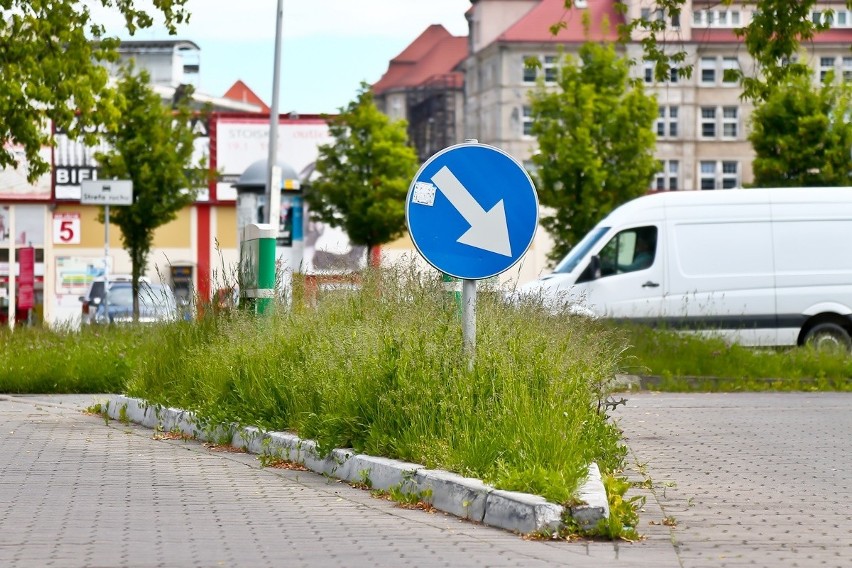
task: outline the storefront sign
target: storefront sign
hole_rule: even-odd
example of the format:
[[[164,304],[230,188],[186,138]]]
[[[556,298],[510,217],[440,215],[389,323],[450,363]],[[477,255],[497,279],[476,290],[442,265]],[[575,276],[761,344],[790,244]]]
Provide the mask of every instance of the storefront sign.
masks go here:
[[[81,243],[81,222],[79,213],[53,213],[53,243],[68,245]]]

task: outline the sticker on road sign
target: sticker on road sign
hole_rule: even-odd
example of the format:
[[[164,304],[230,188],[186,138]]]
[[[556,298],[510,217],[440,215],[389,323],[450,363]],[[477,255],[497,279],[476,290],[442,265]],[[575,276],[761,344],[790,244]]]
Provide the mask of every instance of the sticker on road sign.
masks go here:
[[[436,188],[433,184],[424,182],[417,182],[414,184],[412,200],[415,203],[420,205],[433,206],[436,192]]]
[[[519,261],[531,244],[538,224],[538,199],[531,179],[521,164],[498,148],[476,143],[465,143],[450,147],[432,156],[420,169],[411,184],[406,205],[406,218],[410,234],[417,250],[435,268],[456,278],[469,279],[484,279],[501,273]]]

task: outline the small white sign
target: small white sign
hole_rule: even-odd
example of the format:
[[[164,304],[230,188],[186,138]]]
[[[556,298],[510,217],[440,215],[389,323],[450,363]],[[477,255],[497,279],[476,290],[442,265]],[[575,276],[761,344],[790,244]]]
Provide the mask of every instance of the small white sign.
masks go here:
[[[53,218],[53,244],[80,244],[81,232],[81,222],[79,213],[54,213]]]
[[[81,183],[81,204],[104,205],[131,205],[133,202],[133,187],[132,180],[86,180]]]
[[[414,184],[412,201],[417,204],[429,206],[433,206],[436,193],[436,186],[427,182],[417,182]]]

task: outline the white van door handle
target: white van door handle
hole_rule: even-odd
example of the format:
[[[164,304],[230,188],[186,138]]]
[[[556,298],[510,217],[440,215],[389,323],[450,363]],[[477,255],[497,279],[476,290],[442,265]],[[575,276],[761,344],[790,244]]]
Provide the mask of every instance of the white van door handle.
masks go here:
[[[653,282],[649,280],[642,285],[642,287],[649,287],[654,288],[659,287],[659,283]]]

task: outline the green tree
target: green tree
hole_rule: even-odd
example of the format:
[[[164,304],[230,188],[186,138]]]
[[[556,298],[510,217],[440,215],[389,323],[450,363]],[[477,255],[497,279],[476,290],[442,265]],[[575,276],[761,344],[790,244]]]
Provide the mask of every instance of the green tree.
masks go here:
[[[815,186],[845,186],[852,182],[852,126],[848,120],[852,113],[852,92],[848,83],[835,83],[831,74],[819,88],[812,84],[811,74],[791,76],[783,84],[779,84],[762,104],[755,108],[751,117],[751,131],[749,138],[754,148],[756,156],[753,162],[755,187]]]
[[[810,73],[805,64],[793,61],[802,43],[811,41],[815,35],[829,27],[828,21],[835,10],[816,0],[753,0],[744,2],[740,0],[736,4],[750,6],[752,15],[748,25],[734,29],[734,33],[743,40],[747,51],[754,59],[756,64],[752,75],[745,75],[741,70],[727,70],[726,74],[741,81],[744,98],[755,101],[766,100],[774,85],[784,83],[788,77]],[[668,77],[671,66],[677,66],[682,74],[689,78],[693,67],[686,59],[687,53],[684,44],[663,35],[673,18],[690,17],[681,13],[687,0],[657,0],[654,4],[655,12],[651,18],[633,18],[618,27],[621,42],[628,42],[638,31],[646,60],[654,62],[656,78],[661,81]],[[633,2],[616,2],[615,8],[625,15]],[[715,4],[724,7],[733,5],[736,0],[720,0]],[[554,34],[565,25],[564,20],[550,26]],[[573,8],[575,0],[564,0],[566,11]],[[822,16],[815,22],[812,13],[819,11]],[[852,9],[852,0],[846,0],[846,6]]]
[[[538,139],[539,152],[531,158],[536,168],[535,174],[540,202],[553,212],[541,218],[542,225],[556,242],[549,256],[552,261],[561,258],[605,215],[622,203],[646,192],[659,165],[654,156],[655,138],[652,127],[658,112],[656,99],[645,94],[641,84],[630,81],[628,61],[617,56],[613,46],[587,42],[580,47],[577,57],[568,55],[563,58],[555,91],[540,83],[531,94],[532,132]]]
[[[152,16],[134,7],[134,0],[0,0],[0,168],[18,165],[8,145],[18,144],[23,146],[29,166],[29,176],[32,181],[49,170],[50,165],[39,157],[40,147],[52,144],[51,122],[74,138],[81,138],[91,144],[95,142],[96,127],[114,122],[119,118],[111,98],[107,71],[100,63],[117,59],[118,38],[107,36],[105,27],[94,20],[89,8],[95,4],[120,12],[130,33],[154,25]],[[155,10],[162,14],[169,33],[175,33],[177,25],[188,21],[189,15],[184,6],[187,0],[151,0]]]
[[[194,202],[199,187],[208,179],[208,173],[196,164],[192,164],[194,135],[190,122],[192,115],[186,98],[177,102],[175,110],[165,106],[159,96],[151,89],[147,72],[135,73],[131,66],[124,70],[117,88],[116,105],[122,116],[122,121],[107,130],[103,137],[112,150],[96,155],[103,179],[130,179],[133,183],[133,204],[129,206],[118,206],[110,208],[110,221],[120,227],[123,245],[132,261],[133,303],[134,317],[138,316],[138,279],[143,274],[151,248],[155,229],[175,219],[179,210]]]
[[[354,244],[367,246],[369,259],[374,247],[398,238],[405,231],[405,201],[409,185],[418,167],[417,157],[413,148],[409,145],[405,121],[392,121],[376,107],[370,86],[363,82],[358,97],[330,121],[330,132],[335,142],[320,147],[316,168],[319,177],[311,185],[305,196],[313,218],[344,230]]]

